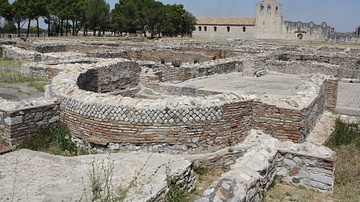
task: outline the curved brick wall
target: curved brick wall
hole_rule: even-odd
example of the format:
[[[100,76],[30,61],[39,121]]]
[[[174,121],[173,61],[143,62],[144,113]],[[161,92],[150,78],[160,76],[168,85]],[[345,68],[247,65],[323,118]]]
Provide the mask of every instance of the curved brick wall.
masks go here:
[[[111,144],[118,144],[118,146],[144,147],[152,151],[161,151],[165,149],[181,153],[197,153],[215,150],[237,144],[244,139],[246,131],[250,129],[250,118],[252,101],[242,101],[238,100],[240,96],[232,95],[218,95],[201,98],[180,97],[154,100],[138,99],[128,97],[114,96],[107,93],[97,93],[81,90],[77,84],[80,76],[97,68],[104,72],[110,71],[115,68],[120,72],[127,72],[122,70],[137,70],[137,65],[133,62],[123,59],[108,60],[96,65],[83,65],[79,64],[61,73],[52,80],[53,92],[58,96],[60,104],[60,120],[67,125],[72,135],[86,142],[107,146]]]

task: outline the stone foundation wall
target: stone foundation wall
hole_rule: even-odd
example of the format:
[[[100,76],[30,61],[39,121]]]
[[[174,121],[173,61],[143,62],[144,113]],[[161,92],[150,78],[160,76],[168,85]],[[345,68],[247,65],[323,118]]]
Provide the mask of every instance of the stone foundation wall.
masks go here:
[[[296,143],[303,142],[306,138],[317,122],[317,120],[321,115],[326,108],[326,102],[325,100],[326,94],[325,90],[326,82],[325,80],[320,89],[317,97],[307,107],[300,110],[295,108],[294,109],[288,108],[288,109],[279,107],[256,101],[254,102],[253,111],[253,128],[265,131],[275,137],[281,140],[291,140]]]
[[[332,193],[334,188],[335,157],[326,158],[315,156],[309,156],[306,152],[302,153],[290,152],[292,151],[286,150],[279,150],[279,151],[276,157],[277,165],[276,169],[277,171],[277,175],[281,181],[287,184],[314,189],[321,192],[328,193]],[[308,147],[315,150],[319,150],[318,146],[307,144]]]
[[[41,61],[41,54],[37,52],[33,51],[26,51],[25,49],[17,48],[19,47],[9,46],[5,45],[4,47],[3,45],[3,57],[10,58],[16,60],[20,60],[24,61],[31,62]]]
[[[160,66],[160,70],[162,74],[162,81],[166,82],[167,81],[185,81],[194,78],[218,74],[230,73],[233,72],[238,72],[242,71],[242,66],[243,66],[241,61],[233,60],[228,60],[224,59],[214,62],[210,62],[202,64],[188,65],[184,65],[180,67],[166,66]]]
[[[24,75],[32,76],[44,79],[46,79],[50,80],[55,76],[61,71],[66,70],[65,65],[72,64],[93,64],[97,62],[95,59],[88,58],[84,58],[82,59],[65,60],[57,61],[59,60],[53,61],[33,62],[26,63],[21,66],[21,73]]]
[[[5,140],[6,144],[12,146],[16,145],[19,141],[28,135],[36,132],[40,129],[48,126],[53,123],[58,121],[60,113],[59,108],[59,104],[55,101],[51,99],[40,98],[36,100],[23,101],[19,102],[8,102],[5,100],[0,101],[3,105],[0,109],[0,128],[1,138]]]
[[[324,74],[326,75],[338,77],[340,73],[340,66],[336,65],[321,63],[314,62],[310,62],[302,61],[304,62],[294,61],[290,61],[268,60],[260,60],[258,61],[253,61],[253,63],[252,64],[248,62],[246,63],[251,67],[252,67],[256,70],[264,69],[268,70],[282,73],[287,74],[301,75],[304,74]]]
[[[237,160],[235,164],[231,165],[230,170],[222,175],[203,192],[203,197],[196,202],[209,201],[261,201],[264,197],[266,192],[272,184],[275,176],[279,177],[281,181],[292,185],[304,187],[326,193],[333,193],[334,183],[334,176],[336,153],[328,148],[323,146],[319,147],[309,143],[299,144],[288,142],[283,143],[269,136],[258,131],[252,130],[243,144],[248,145],[250,147],[244,155]]]
[[[37,62],[41,61],[58,60],[71,60],[75,59],[84,58],[86,55],[82,53],[76,52],[72,52],[52,53],[42,53],[35,51],[28,50],[12,46],[7,45],[3,45],[3,57],[5,57],[10,58],[16,60],[20,60],[28,62]]]
[[[35,49],[36,51],[41,53],[56,52],[63,52],[67,51],[66,47],[67,46],[58,44],[56,45],[47,45],[37,46]]]
[[[168,63],[177,60],[181,61],[182,63],[186,63],[193,64],[195,59],[199,62],[203,63],[215,59],[220,59],[233,56],[233,52],[231,51],[218,50],[214,49],[193,48],[179,47],[175,47],[170,49],[169,47],[163,48],[154,48],[152,49],[142,48],[128,48],[125,50],[113,49],[103,50],[100,52],[94,52],[86,54],[90,57],[107,58],[122,58],[134,60],[145,61],[154,61],[158,63],[162,60]]]

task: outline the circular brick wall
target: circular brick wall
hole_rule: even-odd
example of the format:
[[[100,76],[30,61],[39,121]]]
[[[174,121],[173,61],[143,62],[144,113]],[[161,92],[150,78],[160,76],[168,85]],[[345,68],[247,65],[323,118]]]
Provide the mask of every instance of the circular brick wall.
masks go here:
[[[71,134],[75,137],[86,143],[127,150],[142,150],[156,152],[189,153],[197,153],[211,151],[237,144],[243,140],[246,132],[250,129],[249,123],[251,114],[252,101],[239,101],[240,96],[233,94],[228,94],[194,98],[190,97],[164,98],[155,100],[139,99],[112,95],[99,89],[87,92],[90,88],[85,85],[87,80],[83,75],[91,76],[95,73],[98,79],[101,72],[108,76],[114,76],[108,72],[128,72],[117,77],[121,80],[126,87],[131,88],[138,82],[137,78],[127,78],[136,75],[139,68],[135,62],[123,59],[114,59],[110,60],[104,60],[95,64],[73,64],[72,68],[62,72],[52,80],[52,88],[60,102],[60,120],[67,125]],[[95,88],[97,85],[89,85]]]

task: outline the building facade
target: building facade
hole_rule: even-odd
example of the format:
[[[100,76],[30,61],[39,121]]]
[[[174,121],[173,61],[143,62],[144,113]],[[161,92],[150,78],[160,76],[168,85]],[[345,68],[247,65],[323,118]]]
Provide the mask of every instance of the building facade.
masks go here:
[[[231,38],[254,39],[277,39],[300,40],[317,40],[324,41],[334,34],[334,28],[329,26],[324,22],[319,25],[315,24],[314,22],[304,23],[300,21],[298,22],[284,21],[282,14],[282,4],[274,0],[263,0],[256,4],[256,15],[254,18],[248,17],[197,17],[197,22],[196,29],[193,33],[193,38],[217,38],[222,39]]]

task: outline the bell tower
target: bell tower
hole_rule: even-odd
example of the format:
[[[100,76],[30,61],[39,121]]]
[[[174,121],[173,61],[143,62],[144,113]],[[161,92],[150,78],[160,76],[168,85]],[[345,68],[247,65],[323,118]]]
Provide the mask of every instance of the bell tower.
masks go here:
[[[261,39],[265,39],[280,38],[282,34],[282,26],[283,22],[282,11],[282,4],[278,2],[275,0],[263,0],[257,4],[256,5],[256,38]]]

